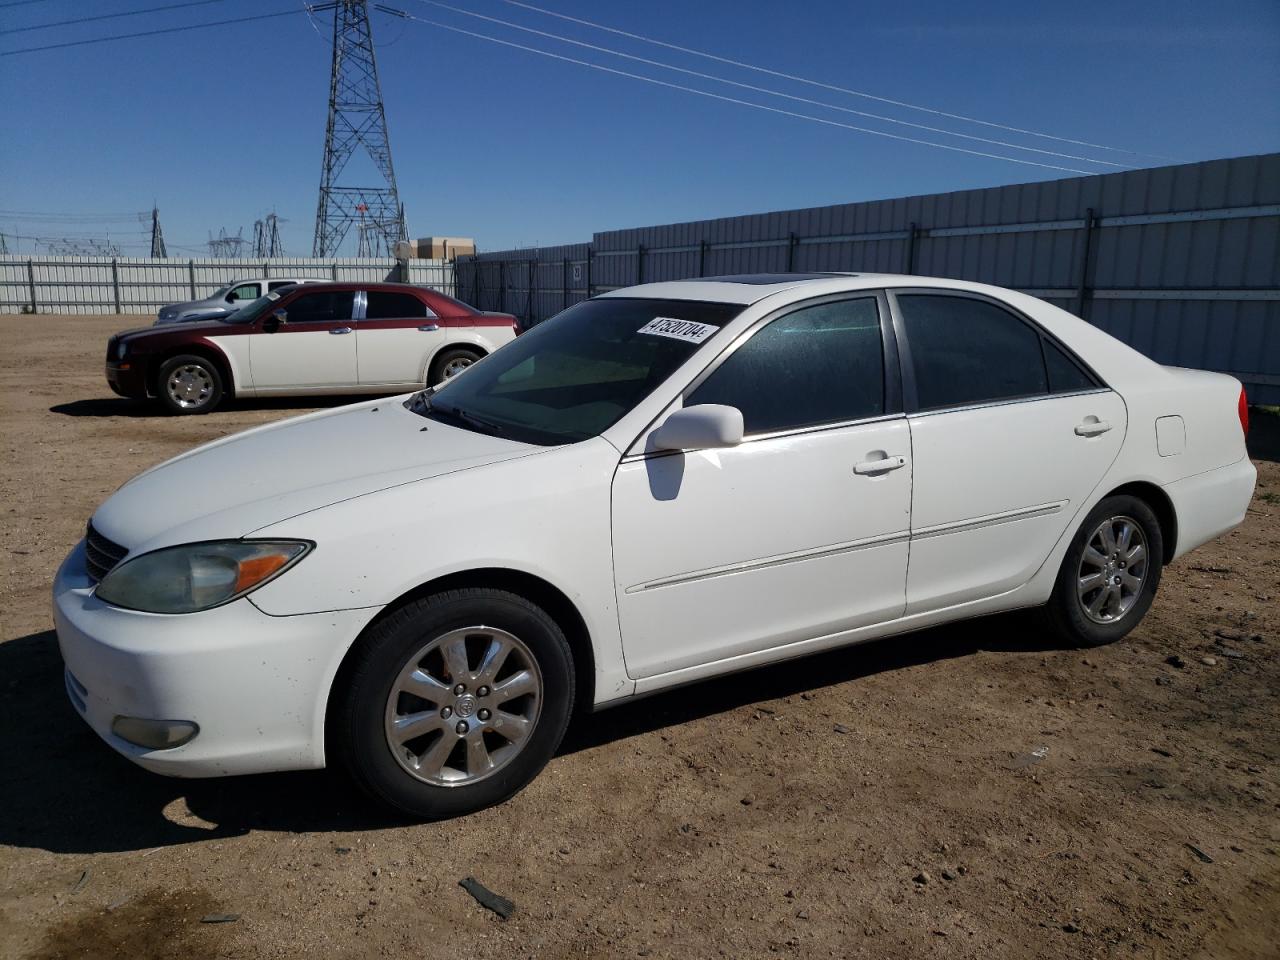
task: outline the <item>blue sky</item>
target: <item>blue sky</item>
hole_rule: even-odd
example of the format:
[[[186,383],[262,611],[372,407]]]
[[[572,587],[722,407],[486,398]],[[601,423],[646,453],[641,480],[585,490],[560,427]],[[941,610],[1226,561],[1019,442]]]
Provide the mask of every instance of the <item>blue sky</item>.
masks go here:
[[[412,235],[474,235],[483,249],[589,240],[595,230],[1055,178],[1069,173],[906,143],[688,94],[376,13],[373,23],[396,172]],[[813,80],[1007,125],[1188,161],[1280,150],[1280,4],[1276,0],[1009,2],[778,0],[650,0],[643,4],[580,0],[533,0],[538,6]],[[244,229],[273,208],[281,217],[286,254],[310,254],[324,134],[330,53],[327,36],[302,14],[254,23],[0,58],[0,211],[113,216],[158,206],[171,255],[198,255],[210,231]],[[979,136],[1138,166],[1159,165],[1161,160],[1019,135],[792,82],[600,32],[496,0],[448,0],[452,5],[553,33],[801,97]],[[159,6],[167,0],[40,1],[0,7],[0,50],[298,8],[296,0],[220,0],[191,8],[39,31],[2,32],[73,17]],[[936,134],[734,88],[525,34],[413,0],[385,0],[412,14],[550,51],[785,110],[1034,161],[1102,172],[1118,169]],[[42,235],[101,235],[99,224],[17,220],[0,212],[0,232]],[[110,224],[114,239],[141,245],[143,224]]]

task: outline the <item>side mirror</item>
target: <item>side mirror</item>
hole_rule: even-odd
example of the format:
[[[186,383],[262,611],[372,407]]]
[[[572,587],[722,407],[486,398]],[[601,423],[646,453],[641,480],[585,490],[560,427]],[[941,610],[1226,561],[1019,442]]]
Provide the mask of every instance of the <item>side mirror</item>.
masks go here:
[[[735,407],[716,404],[699,404],[676,411],[651,435],[652,444],[658,449],[677,450],[733,447],[741,443],[744,431],[743,414]]]
[[[287,323],[287,311],[282,308],[277,308],[263,321],[263,331],[269,333],[273,333],[277,331],[281,325]]]

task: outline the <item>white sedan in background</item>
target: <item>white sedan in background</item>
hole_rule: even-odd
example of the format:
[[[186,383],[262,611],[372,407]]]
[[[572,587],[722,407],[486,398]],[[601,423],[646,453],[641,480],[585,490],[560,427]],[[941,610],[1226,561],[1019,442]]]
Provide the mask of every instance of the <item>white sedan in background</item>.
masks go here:
[[[114,748],[154,772],[194,777],[344,764],[370,793],[411,816],[460,815],[507,798],[531,780],[556,751],[576,705],[596,709],[677,684],[944,622],[1036,606],[1065,643],[1089,646],[1117,640],[1136,626],[1154,599],[1163,565],[1241,523],[1255,483],[1242,387],[1227,375],[1162,367],[1065,311],[1023,294],[962,281],[881,275],[766,275],[652,284],[612,292],[568,309],[434,390],[304,416],[218,440],[139,475],[102,505],[57,575],[53,598],[69,696],[89,724]]]

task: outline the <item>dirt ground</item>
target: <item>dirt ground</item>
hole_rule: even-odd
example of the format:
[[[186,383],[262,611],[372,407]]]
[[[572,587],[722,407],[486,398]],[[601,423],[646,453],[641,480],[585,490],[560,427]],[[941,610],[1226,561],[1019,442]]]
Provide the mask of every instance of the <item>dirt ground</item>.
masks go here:
[[[240,403],[207,417],[177,419],[111,396],[101,373],[105,337],[138,317],[0,317],[0,510],[4,572],[0,596],[0,956],[9,957],[734,957],[1277,957],[1280,952],[1280,555],[1280,418],[1254,415],[1260,486],[1244,527],[1169,568],[1150,616],[1124,643],[1094,651],[1061,650],[1025,616],[1001,617],[900,637],[694,686],[580,720],[558,757],[530,787],[507,804],[455,822],[403,825],[372,809],[338,776],[322,772],[207,781],[169,780],[137,769],[103,745],[67,704],[49,610],[50,579],[96,505],[136,472],[202,441],[308,409],[305,403]],[[514,916],[501,921],[458,886],[469,875],[516,903]]]

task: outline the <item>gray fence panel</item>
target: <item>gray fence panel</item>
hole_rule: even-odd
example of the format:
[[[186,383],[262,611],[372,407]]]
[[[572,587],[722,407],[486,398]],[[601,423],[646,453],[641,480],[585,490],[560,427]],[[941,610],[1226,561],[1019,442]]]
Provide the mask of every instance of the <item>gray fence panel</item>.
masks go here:
[[[453,294],[455,290],[453,262],[447,261],[405,261],[405,268],[395,259],[345,258],[328,259],[290,258],[247,260],[60,257],[0,258],[0,314],[30,312],[84,314],[116,313],[152,315],[163,305],[207,296],[219,287],[244,277],[300,277],[355,282],[407,281]]]
[[[1028,291],[1085,318],[1160,361],[1227,371],[1244,381],[1255,402],[1280,403],[1280,153],[1069,179],[595,233],[590,245],[492,253],[458,260],[460,291],[472,291],[483,308],[507,310],[534,324],[554,314],[565,299],[542,288],[549,282],[546,261],[580,256],[590,279],[568,301],[635,283],[754,272],[823,271],[905,272],[986,282]],[[529,260],[534,260],[535,294],[529,295]]]

